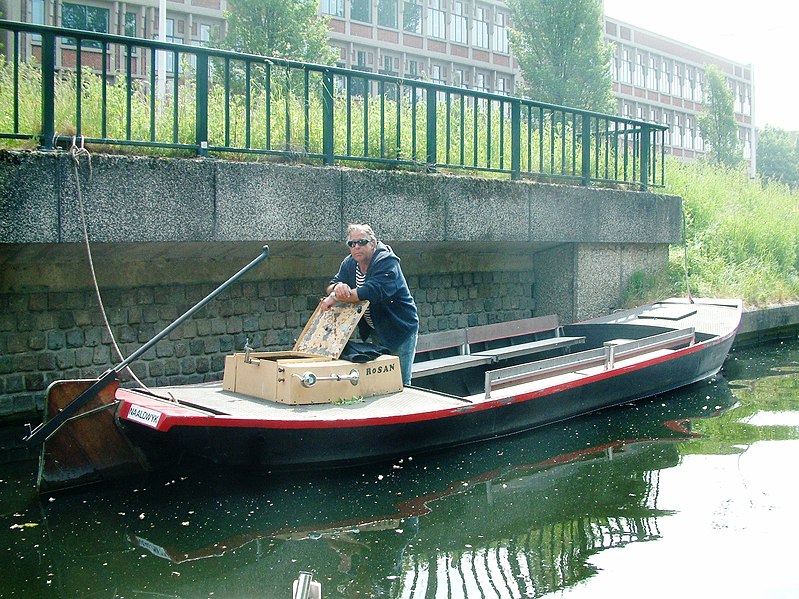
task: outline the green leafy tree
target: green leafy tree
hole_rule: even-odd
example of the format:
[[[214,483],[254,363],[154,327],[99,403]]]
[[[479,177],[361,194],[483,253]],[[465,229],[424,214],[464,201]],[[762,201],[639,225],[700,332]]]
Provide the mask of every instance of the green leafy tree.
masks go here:
[[[799,188],[799,140],[796,135],[777,127],[766,126],[760,133],[757,145],[757,171],[764,180],[780,182],[789,186],[793,189]]]
[[[604,41],[603,31],[602,4],[600,0],[507,0],[512,13],[513,25],[510,34],[512,48],[519,62],[523,77],[522,92],[537,100],[577,108],[609,113],[616,113],[610,70],[611,46]]]
[[[743,156],[738,134],[738,126],[735,119],[733,96],[728,84],[726,77],[716,65],[708,65],[705,71],[705,93],[703,111],[697,116],[697,122],[703,137],[710,147],[708,156],[712,162],[734,168],[740,166],[743,160]]]
[[[329,46],[327,19],[317,16],[318,0],[230,0],[228,4],[230,9],[227,15],[227,34],[220,43],[228,49],[266,56],[320,64],[333,64],[337,57],[336,51]]]

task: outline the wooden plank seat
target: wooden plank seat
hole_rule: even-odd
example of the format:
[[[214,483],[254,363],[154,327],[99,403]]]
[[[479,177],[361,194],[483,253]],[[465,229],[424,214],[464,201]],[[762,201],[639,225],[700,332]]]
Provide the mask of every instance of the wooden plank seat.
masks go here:
[[[417,356],[435,352],[450,350],[456,352],[452,355],[444,356],[416,362],[412,365],[412,377],[417,378],[442,373],[471,366],[490,363],[494,360],[488,356],[472,356],[468,353],[467,330],[462,328],[453,330],[430,333],[418,336],[416,352]]]
[[[470,352],[475,356],[488,356],[493,357],[495,361],[562,348],[585,342],[585,337],[562,337],[557,314],[537,317],[467,328],[467,340],[471,347],[476,344],[489,344],[498,340],[510,340],[510,345],[491,348]],[[527,342],[515,343],[513,338],[539,333],[546,333],[554,336]]]
[[[564,337],[559,335],[560,329],[557,315],[544,316],[420,335],[417,344],[417,356],[449,350],[450,355],[427,359],[422,359],[414,363],[412,369],[413,377],[418,378],[473,366],[493,363],[500,360],[559,348],[563,348],[586,341],[584,337]],[[538,340],[514,343],[512,339],[539,333],[545,333],[553,336]],[[510,342],[510,344],[492,348],[485,345]],[[475,344],[483,347],[478,351],[472,351]]]

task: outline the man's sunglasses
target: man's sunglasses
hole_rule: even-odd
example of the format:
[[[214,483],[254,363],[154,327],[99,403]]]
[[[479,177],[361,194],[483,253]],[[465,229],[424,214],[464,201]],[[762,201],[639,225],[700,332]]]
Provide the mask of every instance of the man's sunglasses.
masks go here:
[[[355,247],[356,245],[360,246],[364,246],[370,243],[371,239],[359,239],[357,240],[350,240],[346,241],[347,246],[351,248]]]

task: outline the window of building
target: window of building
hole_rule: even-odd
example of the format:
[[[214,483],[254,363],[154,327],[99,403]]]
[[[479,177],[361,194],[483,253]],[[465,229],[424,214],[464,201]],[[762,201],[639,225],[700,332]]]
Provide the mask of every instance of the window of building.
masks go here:
[[[42,25],[46,24],[45,22],[44,9],[44,0],[31,0],[31,22],[34,24],[38,24]]]
[[[398,0],[378,0],[378,25],[384,27],[395,29],[398,27]]]
[[[509,86],[507,77],[497,76],[496,81],[496,91],[498,94],[507,95],[509,90]]]
[[[635,86],[644,88],[645,84],[644,55],[636,53],[634,72],[634,77],[633,82]]]
[[[741,132],[741,136],[743,145],[743,152],[745,160],[751,160],[752,156],[752,152],[751,135],[749,129],[745,129]]]
[[[371,23],[371,4],[370,0],[351,0],[351,9],[350,16],[353,21],[365,22],[366,23]]]
[[[664,145],[671,146],[671,114],[664,112],[663,115],[663,124],[668,128],[664,132]]]
[[[466,77],[466,73],[464,69],[457,68],[454,70],[453,85],[460,87],[468,88]]]
[[[480,48],[489,49],[489,24],[490,12],[487,7],[477,7],[476,9],[476,15],[473,24],[473,28],[472,37],[474,46]]]
[[[507,14],[497,11],[495,14],[493,42],[493,51],[506,54],[509,54],[508,32],[507,25]]]
[[[740,84],[736,83],[733,90],[734,104],[734,111],[737,113],[743,113],[743,103],[742,92]]]
[[[466,7],[464,1],[456,0],[453,5],[453,9],[450,18],[450,35],[453,42],[464,44],[468,44],[468,18],[466,15]]]
[[[694,70],[690,67],[686,67],[685,72],[683,95],[684,98],[689,100],[693,99],[694,95]]]
[[[611,73],[611,77],[613,81],[619,81],[619,62],[617,57],[614,53],[611,57],[611,62],[610,67]]]
[[[391,75],[396,75],[395,66],[395,60],[393,56],[387,55],[382,55],[382,68],[381,73]]]
[[[647,87],[652,90],[657,90],[659,81],[658,65],[657,60],[654,56],[650,56],[649,60],[647,77],[646,79]]]
[[[45,25],[45,21],[44,0],[31,0],[31,23],[36,24]],[[32,34],[31,39],[37,42],[41,42],[41,36],[37,34]]]
[[[481,73],[477,72],[476,89],[479,91],[487,92],[489,91],[487,83],[488,79],[485,73]]]
[[[671,92],[673,96],[678,97],[682,95],[683,83],[683,73],[681,65],[675,64],[674,67],[672,81],[672,90]]]
[[[62,4],[62,26],[66,28],[77,29],[104,33],[108,33],[109,10],[104,8],[67,3]],[[100,48],[100,42],[84,42],[82,47],[87,47]],[[65,38],[64,43],[68,45],[75,45],[76,41],[75,38]]]
[[[686,123],[685,146],[688,149],[694,149],[694,137],[695,133],[694,128],[694,120],[690,117],[686,117],[685,121]]]
[[[428,34],[432,37],[442,39],[446,39],[446,34],[445,23],[446,19],[444,10],[445,4],[445,0],[429,0],[428,15]]]
[[[625,83],[627,84],[631,83],[631,75],[633,67],[629,50],[624,49],[622,53],[622,59],[620,67],[619,79],[621,83]]]
[[[437,64],[433,64],[432,67],[431,79],[433,83],[440,84],[446,84],[446,68],[441,66]]]
[[[672,128],[673,133],[672,138],[672,145],[675,147],[681,147],[682,145],[683,130],[682,127],[682,119],[680,115],[674,115],[674,125]]]
[[[660,91],[664,93],[670,93],[671,89],[671,63],[664,61],[662,64],[661,72],[660,87]]]
[[[192,40],[190,45],[198,47],[205,47],[209,46],[211,35],[211,25],[199,23],[197,30],[197,40]],[[196,56],[192,53],[190,56],[190,63],[192,68],[196,68]]]
[[[418,66],[418,62],[415,60],[408,60],[407,67],[407,76],[414,79],[418,77],[419,70]]]
[[[136,37],[138,32],[137,23],[137,14],[134,12],[126,12],[125,16],[124,35],[131,37]]]
[[[183,38],[177,37],[175,35],[175,21],[171,18],[166,18],[166,24],[165,41],[172,43],[183,43]],[[157,69],[159,57],[163,55],[166,59],[166,71],[170,73],[175,73],[175,56],[173,52],[168,52],[158,51],[156,54],[155,66]],[[159,35],[157,33],[153,35],[153,39],[159,39]]]
[[[321,10],[323,14],[329,15],[341,18],[345,17],[344,16],[344,0],[321,0]]]
[[[421,0],[405,0],[403,7],[403,30],[409,32],[421,35],[422,31],[422,7],[420,3]]]

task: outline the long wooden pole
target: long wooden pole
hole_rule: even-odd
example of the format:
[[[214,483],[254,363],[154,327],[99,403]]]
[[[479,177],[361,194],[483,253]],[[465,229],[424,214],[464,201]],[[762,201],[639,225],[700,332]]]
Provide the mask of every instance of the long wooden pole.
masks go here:
[[[249,270],[268,256],[269,252],[268,246],[264,246],[261,254],[254,259],[247,265],[159,333],[148,342],[113,368],[106,371],[98,379],[55,416],[36,427],[24,440],[28,445],[33,446],[40,444],[52,435],[79,409],[101,390],[116,379],[116,375],[152,347],[158,342],[209,302]]]

